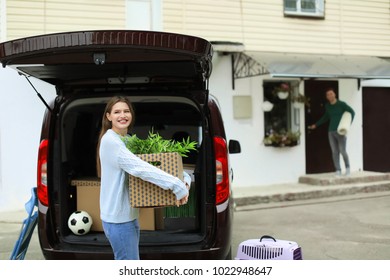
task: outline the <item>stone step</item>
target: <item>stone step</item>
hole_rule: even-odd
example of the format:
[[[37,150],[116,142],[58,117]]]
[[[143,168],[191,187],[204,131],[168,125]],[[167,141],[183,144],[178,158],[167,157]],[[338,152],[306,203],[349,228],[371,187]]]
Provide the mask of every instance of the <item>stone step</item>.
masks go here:
[[[299,183],[318,186],[342,185],[346,184],[367,183],[371,183],[383,181],[390,181],[390,173],[386,173],[365,171],[352,172],[349,176],[336,176],[335,173],[308,174],[303,176],[299,177]]]
[[[235,206],[245,206],[257,204],[270,203],[275,202],[294,201],[314,199],[325,198],[339,196],[351,195],[377,192],[380,193],[390,193],[390,183],[389,179],[384,181],[358,183],[352,184],[330,185],[323,186],[315,185],[311,185],[299,183],[297,184],[273,186],[273,191],[271,191],[266,187],[263,191],[261,187],[256,190],[252,189],[246,193],[242,191],[234,198]]]

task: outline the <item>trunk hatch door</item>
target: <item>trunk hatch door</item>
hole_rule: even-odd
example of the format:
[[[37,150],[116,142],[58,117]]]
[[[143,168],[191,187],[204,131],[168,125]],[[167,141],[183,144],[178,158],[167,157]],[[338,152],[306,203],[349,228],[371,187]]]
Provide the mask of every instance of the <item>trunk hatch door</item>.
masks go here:
[[[199,90],[206,90],[208,85],[208,79],[211,73],[212,44],[202,38],[179,34],[148,31],[106,31],[85,31],[51,34],[24,38],[5,42],[0,44],[0,61],[4,67],[9,66],[25,75],[34,77],[59,87],[66,86],[100,86],[132,84],[153,85],[183,85]]]

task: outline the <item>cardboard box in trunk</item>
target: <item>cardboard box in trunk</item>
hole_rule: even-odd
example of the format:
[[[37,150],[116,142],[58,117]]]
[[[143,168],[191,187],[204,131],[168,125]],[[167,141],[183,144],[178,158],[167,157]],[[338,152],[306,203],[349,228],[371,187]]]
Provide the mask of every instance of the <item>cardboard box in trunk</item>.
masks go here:
[[[133,176],[129,176],[130,200],[132,206],[137,208],[148,207],[155,207],[172,206],[176,205],[176,198],[171,190],[165,190],[149,182]],[[183,168],[182,157],[177,153],[160,153],[156,154],[138,154],[137,156],[143,160],[152,164],[170,174],[183,180]]]
[[[100,182],[96,180],[74,180],[71,184],[76,186],[77,198],[77,210],[81,210],[85,211],[92,217],[93,223],[91,227],[91,231],[103,231],[102,222],[100,218],[100,205],[99,201],[100,191]]]
[[[100,193],[100,180],[93,178],[95,179],[72,180],[71,184],[76,186],[77,196],[77,210],[83,210],[89,213],[93,220],[93,223],[91,227],[91,231],[103,232],[102,222],[100,218],[100,205],[99,201]],[[139,222],[141,230],[156,230],[164,228],[164,221],[163,212],[162,208],[143,208],[139,210]]]

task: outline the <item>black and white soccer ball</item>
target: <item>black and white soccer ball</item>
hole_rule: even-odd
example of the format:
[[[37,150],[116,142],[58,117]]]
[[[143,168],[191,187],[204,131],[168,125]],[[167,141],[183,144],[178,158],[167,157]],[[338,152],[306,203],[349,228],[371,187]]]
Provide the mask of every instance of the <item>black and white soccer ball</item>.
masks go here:
[[[92,217],[85,211],[74,211],[70,216],[68,220],[68,226],[69,228],[74,234],[79,235],[84,235],[88,233],[89,232],[93,222]]]

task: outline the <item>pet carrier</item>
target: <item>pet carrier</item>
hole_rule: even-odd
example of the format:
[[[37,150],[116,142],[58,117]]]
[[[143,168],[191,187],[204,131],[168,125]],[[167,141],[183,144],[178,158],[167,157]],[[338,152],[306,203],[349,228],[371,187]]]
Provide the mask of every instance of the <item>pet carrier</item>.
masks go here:
[[[240,243],[237,252],[236,260],[255,260],[259,259],[264,260],[302,260],[302,250],[295,241],[278,240],[268,235],[264,235],[259,239],[251,239]]]

